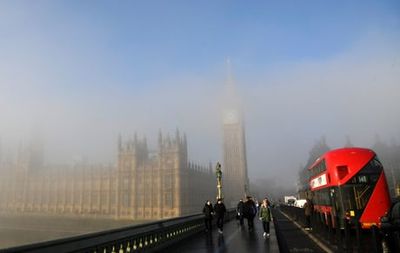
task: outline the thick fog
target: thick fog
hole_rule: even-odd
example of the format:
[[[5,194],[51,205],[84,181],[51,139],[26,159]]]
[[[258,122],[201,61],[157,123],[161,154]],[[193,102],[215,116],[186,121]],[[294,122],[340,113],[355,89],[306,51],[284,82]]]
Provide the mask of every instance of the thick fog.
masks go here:
[[[2,42],[0,52],[0,133],[2,157],[14,154],[20,144],[28,143],[33,139],[43,141],[46,164],[68,164],[83,160],[93,163],[116,163],[118,134],[127,139],[137,133],[139,137],[147,137],[151,149],[156,149],[158,131],[174,134],[176,128],[187,134],[190,160],[206,165],[210,162],[222,161],[222,115],[224,88],[226,77],[225,59],[231,57],[232,71],[243,109],[247,142],[248,166],[250,181],[257,179],[295,187],[299,167],[307,161],[309,151],[316,140],[325,136],[330,147],[342,147],[348,135],[353,145],[370,147],[378,134],[382,139],[400,141],[400,52],[399,33],[384,32],[378,27],[373,27],[336,53],[322,57],[307,57],[255,64],[235,51],[224,50],[221,54],[208,60],[198,59],[207,67],[197,71],[195,67],[188,71],[184,62],[177,62],[173,71],[149,52],[146,58],[134,62],[135,54],[130,54],[128,46],[123,43],[117,43],[103,34],[114,27],[90,26],[98,28],[93,30],[78,29],[79,23],[62,17],[59,25],[54,32],[46,21],[34,18],[33,25],[29,23],[31,17],[47,11],[34,8],[31,13],[25,8],[7,8],[1,12],[0,25]],[[100,45],[89,43],[88,37],[93,37]],[[247,50],[248,43],[241,48],[238,44],[237,50]],[[123,69],[114,69],[114,64],[123,65]],[[116,46],[121,50],[113,55]],[[142,74],[141,67],[149,68]],[[23,34],[17,31],[25,26]],[[79,21],[86,20],[80,15]],[[265,47],[275,47],[266,43]]]
[[[400,142],[400,48],[397,43],[398,39],[388,40],[382,38],[382,34],[370,33],[340,55],[321,61],[304,61],[266,69],[262,76],[250,81],[258,85],[245,91],[247,100],[248,143],[249,161],[250,167],[255,168],[250,174],[254,176],[266,175],[282,179],[286,183],[290,184],[294,175],[293,171],[306,163],[310,149],[315,142],[324,135],[330,148],[344,147],[348,136],[353,145],[358,146],[371,147],[377,135],[384,141]]]

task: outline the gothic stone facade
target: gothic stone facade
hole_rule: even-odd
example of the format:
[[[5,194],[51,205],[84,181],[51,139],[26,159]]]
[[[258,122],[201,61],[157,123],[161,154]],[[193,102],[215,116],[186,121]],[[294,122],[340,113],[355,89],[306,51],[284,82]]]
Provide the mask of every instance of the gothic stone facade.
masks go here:
[[[163,138],[160,132],[158,140],[158,151],[153,153],[148,151],[146,139],[140,140],[136,138],[123,142],[120,138],[118,148],[118,161],[116,166],[94,165],[81,165],[73,168],[65,167],[32,170],[32,166],[30,157],[22,154],[18,158],[16,163],[1,163],[0,178],[0,212],[7,213],[16,213],[71,215],[102,217],[107,217],[119,219],[152,220],[181,216],[187,214],[200,212],[206,199],[214,199],[216,192],[215,188],[216,180],[211,165],[204,167],[188,162],[188,158],[186,137],[181,137],[178,131],[173,138],[168,136]]]

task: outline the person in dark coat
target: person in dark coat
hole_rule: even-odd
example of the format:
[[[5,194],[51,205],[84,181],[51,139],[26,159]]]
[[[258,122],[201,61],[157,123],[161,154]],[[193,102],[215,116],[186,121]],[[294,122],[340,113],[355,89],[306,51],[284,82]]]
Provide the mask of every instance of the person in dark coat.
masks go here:
[[[221,235],[223,232],[223,226],[224,216],[226,212],[226,208],[220,197],[217,201],[217,202],[214,207],[214,210],[217,221],[216,221],[218,229],[218,231]]]
[[[247,196],[247,199],[243,206],[244,216],[247,220],[248,222],[248,226],[249,232],[252,232],[254,228],[254,217],[256,216],[257,212],[257,207],[255,203],[252,198],[253,197]]]
[[[206,232],[212,230],[212,220],[214,212],[213,206],[209,200],[208,199],[203,208],[203,212],[205,221]]]
[[[237,218],[240,222],[241,227],[244,223],[243,208],[243,206],[244,204],[242,199],[240,199],[239,204],[238,202],[236,210],[237,212]]]
[[[307,198],[306,201],[306,202],[303,207],[304,209],[306,220],[306,226],[305,230],[312,230],[311,225],[311,216],[313,212],[314,206],[313,208],[313,204],[311,200],[312,199]]]

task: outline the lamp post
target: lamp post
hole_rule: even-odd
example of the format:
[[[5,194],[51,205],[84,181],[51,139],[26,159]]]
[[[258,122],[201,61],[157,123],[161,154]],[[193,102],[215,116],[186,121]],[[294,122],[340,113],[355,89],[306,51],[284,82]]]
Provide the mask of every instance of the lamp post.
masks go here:
[[[216,165],[216,170],[217,186],[217,199],[222,199],[223,195],[222,197],[222,174],[221,165],[218,161]]]

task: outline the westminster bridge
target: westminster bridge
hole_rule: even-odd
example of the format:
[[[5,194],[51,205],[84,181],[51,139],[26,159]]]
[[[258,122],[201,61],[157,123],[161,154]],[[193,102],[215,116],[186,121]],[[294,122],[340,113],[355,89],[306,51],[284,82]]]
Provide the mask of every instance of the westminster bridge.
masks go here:
[[[241,227],[235,218],[236,214],[234,209],[229,210],[226,216],[223,234],[219,234],[216,230],[205,232],[203,214],[198,214],[154,222],[87,234],[0,250],[1,253],[14,253],[18,252],[41,253],[69,252],[104,253],[151,252],[194,252],[198,253],[207,252],[312,252],[384,252],[378,233],[370,232],[355,233],[344,231],[335,232],[317,221],[313,216],[313,231],[304,230],[305,219],[302,208],[290,206],[282,206],[272,208],[274,220],[271,224],[271,234],[270,238],[264,238],[261,222],[255,219],[255,229],[249,233],[246,223]]]

